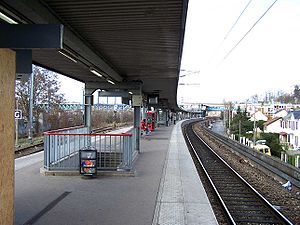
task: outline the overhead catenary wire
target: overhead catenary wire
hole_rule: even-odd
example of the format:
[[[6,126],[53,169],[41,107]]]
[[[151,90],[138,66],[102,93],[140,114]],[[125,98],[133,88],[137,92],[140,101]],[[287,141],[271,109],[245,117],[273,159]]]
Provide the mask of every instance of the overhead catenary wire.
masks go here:
[[[275,0],[268,8],[259,18],[252,26],[243,36],[230,50],[225,56],[222,61],[224,61],[237,47],[245,38],[252,30],[260,21],[267,13],[274,5],[278,0]]]
[[[226,40],[236,25],[239,21],[242,16],[252,1],[253,0],[249,0],[245,7],[244,8],[241,12],[239,16],[238,16],[236,20],[230,28],[224,37],[221,42],[216,49],[212,55],[209,61],[209,63],[212,61],[213,57],[217,54],[219,50],[223,45]]]
[[[246,10],[252,1],[253,0],[249,0],[249,1],[238,17],[237,19],[231,27],[224,37],[222,44],[223,44],[223,43],[227,38],[231,32],[238,22],[242,16],[243,14]]]
[[[183,77],[194,74],[200,73],[200,70],[195,71],[189,70],[182,70],[180,71],[185,71],[189,73],[179,75],[179,77]]]
[[[230,34],[236,25],[239,21],[242,16],[252,1],[253,0],[249,0],[248,2],[236,20],[230,28],[224,37],[222,41],[217,48],[215,52],[216,53],[213,53],[211,58],[210,59],[208,63],[209,65],[209,63],[217,52],[218,52],[221,47],[224,43],[227,38]],[[181,75],[178,77],[184,77],[188,75],[196,73],[200,73],[200,71],[192,71],[188,70],[188,71],[190,73]],[[187,70],[182,69],[184,70],[180,70],[183,71],[187,71]]]

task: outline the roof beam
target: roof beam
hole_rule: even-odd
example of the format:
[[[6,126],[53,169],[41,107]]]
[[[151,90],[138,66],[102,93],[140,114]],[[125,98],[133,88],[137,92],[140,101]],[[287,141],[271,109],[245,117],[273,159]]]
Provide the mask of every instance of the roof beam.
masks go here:
[[[140,82],[124,82],[113,84],[106,82],[88,82],[84,84],[86,89],[94,90],[94,91],[98,89],[110,91],[117,91],[121,90],[126,91],[130,91],[134,94],[141,94],[142,87],[142,83]]]
[[[92,66],[99,68],[101,70],[114,80],[119,82],[123,80],[122,76],[118,72],[101,57],[100,53],[95,51],[86,41],[67,24],[62,21],[46,4],[40,1],[30,0],[22,1],[4,0],[0,2],[0,6],[2,3],[4,8],[10,8],[17,9],[19,12],[15,12],[17,17],[22,16],[27,23],[42,24],[64,24],[63,44],[68,48],[76,53],[80,59],[86,63],[87,62]]]
[[[9,24],[0,24],[0,48],[27,49],[52,49],[50,48],[58,49],[62,48],[63,26],[59,24],[46,24],[48,25],[40,24]]]

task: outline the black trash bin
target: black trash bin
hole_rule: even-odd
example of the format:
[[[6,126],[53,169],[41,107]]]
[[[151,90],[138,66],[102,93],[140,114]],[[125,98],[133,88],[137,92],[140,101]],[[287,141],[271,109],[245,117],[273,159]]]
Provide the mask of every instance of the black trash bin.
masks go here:
[[[80,150],[79,151],[79,156],[80,170],[80,174],[84,176],[87,176],[92,177],[97,175],[97,150],[93,147],[89,147],[86,147]]]

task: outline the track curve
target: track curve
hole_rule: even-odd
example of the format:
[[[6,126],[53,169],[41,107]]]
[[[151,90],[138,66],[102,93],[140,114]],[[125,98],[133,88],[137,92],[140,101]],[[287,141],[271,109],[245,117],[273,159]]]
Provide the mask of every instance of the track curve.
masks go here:
[[[218,197],[221,204],[227,215],[228,220],[230,224],[293,224],[277,210],[261,195],[252,187],[236,172],[223,160],[206,144],[203,141],[192,129],[193,123],[189,123],[187,127],[185,135],[192,150],[195,154],[206,175]]]

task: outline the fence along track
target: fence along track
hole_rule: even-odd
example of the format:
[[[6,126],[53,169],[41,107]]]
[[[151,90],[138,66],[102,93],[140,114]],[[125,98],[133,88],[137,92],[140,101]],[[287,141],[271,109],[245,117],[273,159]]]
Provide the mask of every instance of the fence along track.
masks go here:
[[[188,126],[186,130],[186,137],[200,164],[212,185],[224,209],[231,224],[293,224],[277,210],[262,196],[252,187],[236,172],[223,160],[206,144],[200,138],[192,129],[192,123],[186,126]]]

